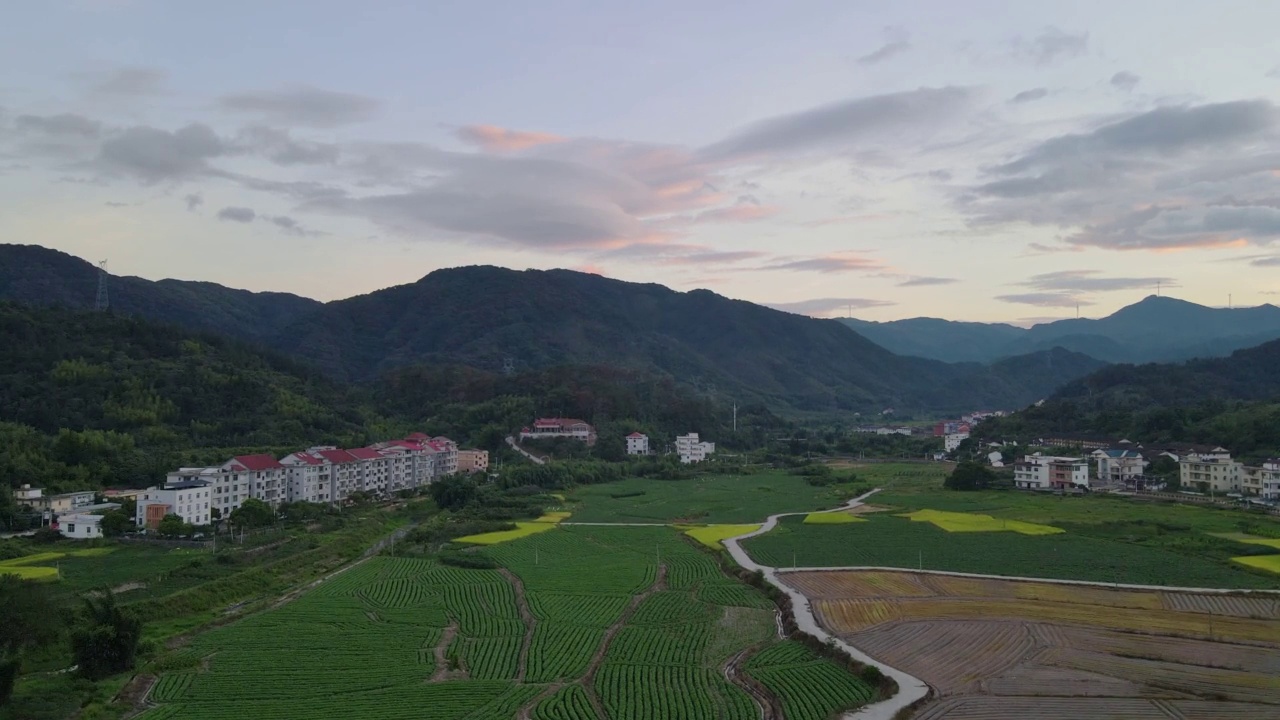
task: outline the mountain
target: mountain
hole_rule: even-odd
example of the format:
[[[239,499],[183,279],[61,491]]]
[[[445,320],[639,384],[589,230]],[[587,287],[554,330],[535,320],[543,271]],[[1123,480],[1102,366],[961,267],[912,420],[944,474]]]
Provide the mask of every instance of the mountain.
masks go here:
[[[229,288],[214,283],[173,280],[151,281],[136,277],[110,276],[108,286],[110,306],[117,313],[170,323],[200,331],[210,331],[242,339],[261,341],[271,337],[300,317],[319,308],[323,303],[287,293],[257,293]],[[28,304],[74,308],[93,308],[96,300],[99,277],[98,267],[71,255],[34,245],[0,245],[0,299]]]
[[[250,340],[306,360],[338,380],[367,382],[395,369],[418,364],[461,364],[497,373],[509,358],[518,372],[564,365],[605,365],[666,375],[708,394],[744,402],[758,401],[774,408],[815,411],[903,409],[948,411],[1022,405],[1043,397],[1064,382],[1097,368],[1097,360],[1052,350],[1004,365],[955,364],[895,355],[835,321],[807,318],[698,290],[682,294],[656,284],[634,284],[566,270],[520,272],[494,267],[467,267],[436,271],[414,283],[324,304],[289,295],[238,291],[207,283],[110,278],[113,311]],[[85,307],[94,296],[97,268],[64,254],[29,246],[0,246],[0,299]]]
[[[1101,319],[1064,319],[1023,329],[1003,324],[964,323],[926,318],[879,322],[845,319],[841,321],[874,342],[894,352],[948,361],[986,361],[1060,347],[1110,362],[1133,363],[1178,361],[1196,357],[1218,357],[1280,337],[1280,308],[1268,304],[1250,308],[1211,308],[1168,297],[1151,296]]]
[[[1111,365],[1064,385],[1041,405],[1027,408],[1010,416],[983,423],[979,430],[986,437],[1040,437],[1052,433],[1076,433],[1125,437],[1137,442],[1179,441],[1221,444],[1238,452],[1263,455],[1280,453],[1280,339],[1256,347],[1237,351],[1224,358],[1202,359],[1173,364]]]

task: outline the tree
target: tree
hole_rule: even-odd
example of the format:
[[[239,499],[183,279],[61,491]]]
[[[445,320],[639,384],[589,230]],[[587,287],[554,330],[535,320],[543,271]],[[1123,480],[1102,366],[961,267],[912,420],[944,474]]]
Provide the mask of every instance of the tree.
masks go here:
[[[101,528],[104,535],[108,537],[116,537],[125,533],[134,528],[134,523],[133,518],[127,515],[122,510],[110,510],[104,514],[101,523]]]
[[[276,517],[270,506],[263,501],[255,498],[248,498],[240,506],[231,512],[230,516],[231,522],[240,527],[247,528],[263,527],[272,524]]]
[[[944,487],[951,490],[969,491],[987,489],[995,479],[995,474],[988,468],[980,463],[969,461],[965,461],[958,464],[944,482]]]
[[[20,669],[23,651],[50,642],[57,638],[61,631],[58,605],[47,584],[21,580],[12,575],[0,575],[0,605],[4,610],[5,621],[0,624],[0,706],[6,702],[12,690],[13,683]]]
[[[116,606],[113,594],[105,590],[93,597],[86,597],[79,624],[72,635],[73,652],[81,673],[90,680],[99,680],[132,668],[138,644],[142,634],[142,621],[131,612]]]
[[[464,507],[475,497],[477,490],[475,483],[468,476],[455,474],[440,479],[430,485],[430,491],[432,498],[441,509],[458,510]]]
[[[156,528],[156,532],[167,538],[175,538],[186,532],[187,528],[187,524],[182,520],[182,516],[169,514],[164,516],[164,518]]]

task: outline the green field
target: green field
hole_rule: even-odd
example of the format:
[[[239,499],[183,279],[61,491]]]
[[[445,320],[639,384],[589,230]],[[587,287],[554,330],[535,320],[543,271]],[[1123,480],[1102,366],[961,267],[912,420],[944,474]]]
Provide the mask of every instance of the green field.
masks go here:
[[[783,472],[772,471],[740,476],[701,476],[686,480],[629,479],[605,484],[580,487],[568,494],[567,500],[575,504],[570,522],[662,523],[677,521],[734,524],[760,522],[775,513],[828,509],[839,505],[851,496],[850,485],[816,487],[808,484],[805,478]]]
[[[873,690],[835,663],[810,655],[804,647],[776,641],[772,604],[757,591],[722,574],[712,558],[668,528],[578,527],[557,528],[482,550],[510,571],[460,569],[421,559],[378,557],[357,566],[287,605],[202,634],[176,654],[179,669],[162,675],[151,695],[161,705],[139,717],[145,719],[229,720],[250,717],[272,720],[337,716],[376,720],[516,717],[523,709],[539,720],[602,720],[598,707],[614,720],[672,718],[759,718],[759,710],[746,692],[725,680],[724,664],[745,647],[766,647],[746,668],[800,719],[819,719],[868,700]]]
[[[864,523],[837,525],[804,524],[800,517],[786,518],[772,532],[744,541],[744,548],[760,563],[781,567],[800,566],[881,566],[1109,582],[1204,587],[1280,588],[1280,578],[1248,570],[1231,562],[1231,555],[1248,546],[1203,536],[1204,543],[1222,543],[1221,556],[1207,556],[1073,532],[1082,527],[1059,523],[1066,533],[1033,536],[1009,532],[973,532],[949,533],[933,525],[877,512]]]

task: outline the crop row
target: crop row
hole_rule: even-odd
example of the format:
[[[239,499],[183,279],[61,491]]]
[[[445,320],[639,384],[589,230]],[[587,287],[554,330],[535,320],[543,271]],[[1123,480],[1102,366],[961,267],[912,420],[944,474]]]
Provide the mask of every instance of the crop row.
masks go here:
[[[546,622],[539,622],[535,627],[528,657],[526,677],[529,682],[548,682],[561,678],[576,678],[584,674],[591,658],[600,646],[604,635],[603,629]]]
[[[758,591],[748,586],[736,583],[728,582],[721,584],[703,584],[698,588],[697,597],[702,602],[721,606],[763,609],[773,609],[775,604]]]
[[[621,594],[608,595],[596,594],[577,594],[546,592],[528,592],[527,598],[531,611],[539,621],[561,622],[596,627],[606,627],[618,619],[630,600],[629,596]]]
[[[616,663],[606,663],[596,678],[595,688],[611,720],[699,720],[716,717],[716,704],[708,691],[708,675],[714,671],[693,667],[668,666],[654,667]]]
[[[606,658],[607,662],[620,662],[647,665],[681,665],[698,666],[704,655],[708,637],[708,631],[705,625],[652,627],[626,626],[615,637],[609,648]]]
[[[845,669],[828,660],[816,660],[806,664],[755,668],[747,671],[781,700],[785,716],[790,720],[824,720],[839,711],[863,704],[873,696],[872,688],[852,675]]]
[[[654,593],[644,600],[630,620],[634,625],[658,625],[700,623],[707,622],[712,616],[711,608],[697,601],[687,592],[664,591]]]
[[[468,638],[463,641],[461,651],[471,678],[481,680],[507,680],[515,678],[518,668],[519,655],[523,637],[487,637],[485,638]]]
[[[591,705],[586,692],[580,684],[570,684],[538,703],[534,710],[533,715],[534,720],[599,720]]]

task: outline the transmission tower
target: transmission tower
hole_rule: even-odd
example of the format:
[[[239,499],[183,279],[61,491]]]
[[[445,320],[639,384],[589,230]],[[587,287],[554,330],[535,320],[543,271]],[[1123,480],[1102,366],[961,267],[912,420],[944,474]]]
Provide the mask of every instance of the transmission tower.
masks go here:
[[[95,311],[106,311],[109,307],[107,261],[103,260],[98,263],[99,273],[98,286],[95,304]]]
[[[515,372],[514,359],[510,357],[505,357],[503,360],[503,366],[502,371],[504,375],[513,375]]]

